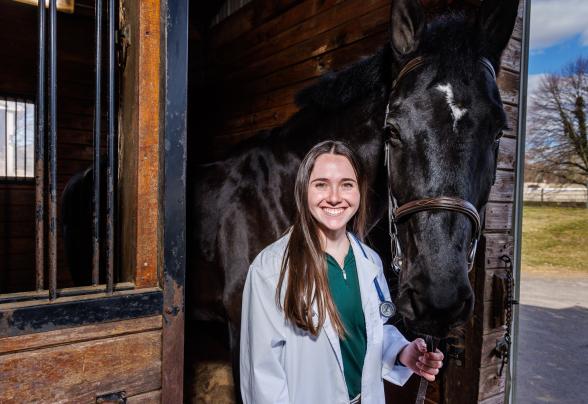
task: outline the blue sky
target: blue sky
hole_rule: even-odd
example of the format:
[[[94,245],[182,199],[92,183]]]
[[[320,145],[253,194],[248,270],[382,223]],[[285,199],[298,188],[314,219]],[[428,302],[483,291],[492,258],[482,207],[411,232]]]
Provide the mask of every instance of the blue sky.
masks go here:
[[[529,75],[547,73],[556,73],[560,72],[562,66],[568,62],[573,60],[582,55],[588,56],[588,47],[583,42],[580,34],[564,40],[556,45],[547,48],[530,50],[529,69]]]
[[[528,93],[531,94],[535,90],[540,79],[543,74],[560,72],[563,66],[581,55],[588,57],[588,0],[531,0],[529,71],[528,82]]]

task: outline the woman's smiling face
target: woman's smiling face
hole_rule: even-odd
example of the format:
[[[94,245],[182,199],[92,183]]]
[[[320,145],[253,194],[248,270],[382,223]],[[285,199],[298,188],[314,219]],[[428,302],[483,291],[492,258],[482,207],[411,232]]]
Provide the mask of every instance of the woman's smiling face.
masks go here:
[[[328,237],[338,236],[340,232],[345,232],[346,226],[359,208],[360,194],[356,174],[349,160],[344,156],[332,154],[322,154],[316,160],[310,176],[308,191],[308,205],[312,215],[318,223],[320,230]]]

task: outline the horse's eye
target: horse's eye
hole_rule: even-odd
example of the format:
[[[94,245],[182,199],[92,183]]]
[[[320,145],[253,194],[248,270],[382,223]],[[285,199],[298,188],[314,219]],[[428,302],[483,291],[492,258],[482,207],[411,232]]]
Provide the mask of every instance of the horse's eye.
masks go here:
[[[393,125],[386,125],[384,129],[385,129],[386,135],[388,139],[389,140],[394,144],[400,144],[401,142],[400,132],[399,132],[398,128]]]
[[[503,136],[504,133],[503,130],[500,130],[497,134],[495,138],[495,141],[499,141]]]

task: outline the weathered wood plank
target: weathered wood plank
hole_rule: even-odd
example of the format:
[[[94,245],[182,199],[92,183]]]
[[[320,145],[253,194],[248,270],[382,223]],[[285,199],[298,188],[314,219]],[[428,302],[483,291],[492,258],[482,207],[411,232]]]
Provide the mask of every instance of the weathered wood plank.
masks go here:
[[[58,299],[53,302],[48,301],[47,296],[43,298],[38,296],[38,292],[29,292],[36,299],[30,300],[22,300],[26,293],[19,294],[19,299],[15,299],[10,295],[1,299],[5,302],[0,305],[0,337],[10,337],[63,329],[74,327],[160,315],[162,310],[162,291],[156,288],[149,289],[131,290],[127,288],[115,289],[113,294],[106,294],[103,287],[98,293],[84,294],[73,296],[66,290],[58,290]],[[61,286],[60,280],[58,276],[58,285]],[[67,272],[62,276],[68,276]]]
[[[518,105],[519,97],[519,74],[511,72],[507,70],[503,70],[499,72],[497,81],[499,88],[502,101],[514,105]]]
[[[490,269],[503,267],[503,263],[500,258],[503,254],[509,255],[512,259],[514,252],[514,240],[512,235],[509,231],[508,233],[495,233],[485,234],[486,241],[485,262],[485,266],[486,270]]]
[[[222,133],[230,136],[235,133],[240,133],[254,131],[258,130],[258,128],[268,128],[277,127],[283,124],[293,115],[298,111],[298,107],[294,103],[285,105],[240,116],[235,119],[226,120],[223,126]]]
[[[512,217],[513,203],[493,202],[487,204],[486,210],[485,227],[485,231],[506,231],[511,229],[512,223]]]
[[[496,170],[496,179],[495,183],[490,192],[489,201],[494,202],[513,202],[514,184],[514,172],[512,171]]]
[[[502,329],[497,332],[491,333],[483,336],[481,351],[481,368],[491,366],[495,369],[498,367],[499,370],[501,363],[501,359],[497,357],[495,353],[496,343],[503,337],[505,333]]]
[[[237,11],[228,18],[224,20],[214,27],[211,33],[210,44],[210,48],[217,48],[224,44],[235,40],[256,27],[260,26],[278,16],[286,13],[288,9],[300,2],[300,0],[263,0],[261,1],[252,1]],[[320,5],[321,1],[316,0],[311,3],[312,6]],[[317,12],[316,8],[311,8],[312,16]],[[326,7],[332,6],[332,2],[327,1]]]
[[[137,287],[149,287],[157,285],[158,252],[159,238],[158,232],[159,216],[159,174],[160,148],[159,119],[160,99],[159,95],[160,83],[160,1],[150,0],[141,2],[140,11],[140,33],[138,107],[139,111],[137,168],[138,172],[137,195],[137,236],[135,265],[135,277],[134,281]]]
[[[254,48],[250,55],[245,57],[236,57],[234,62],[227,64],[213,64],[211,72],[212,77],[220,77],[224,80],[233,81],[249,80],[262,77],[278,70],[349,44],[375,33],[387,30],[389,15],[389,6],[383,0],[368,0],[360,3],[356,1],[346,2],[308,20],[291,30],[266,42],[262,42],[262,46]]]
[[[511,170],[515,170],[516,158],[516,146],[517,142],[516,139],[511,138],[507,137],[503,137],[500,142],[499,154],[498,161],[498,169]]]
[[[493,315],[493,307],[494,301],[492,300],[482,302],[481,299],[478,298],[475,305],[474,312],[473,323],[476,329],[482,336],[495,333],[504,332],[506,326],[502,325],[495,325]],[[481,349],[481,342],[477,349],[479,353]]]
[[[450,336],[456,339],[457,343],[453,344],[457,347],[464,350],[462,360],[457,360],[449,357],[444,361],[443,394],[443,403],[470,403],[474,402],[478,391],[474,388],[478,383],[478,378],[479,356],[476,350],[481,338],[472,326],[472,320],[466,324],[452,331]],[[470,279],[476,274],[470,273]]]
[[[0,355],[0,401],[8,403],[21,401],[45,403],[59,402],[64,403],[94,402],[97,395],[124,390],[130,396],[159,389],[161,385],[161,330],[65,345],[28,352]]]
[[[502,55],[501,64],[501,68],[505,68],[517,73],[520,72],[520,65],[522,45],[519,39],[511,38],[507,46]]]
[[[516,138],[518,134],[517,135],[518,129],[518,120],[519,116],[518,112],[518,107],[508,104],[503,105],[506,115],[508,128],[503,131],[503,135],[507,137]]]
[[[162,328],[162,316],[152,316],[143,318],[105,323],[71,328],[41,333],[30,334],[13,337],[0,338],[0,354],[4,354],[17,351],[30,350],[49,347],[53,346],[107,338],[125,334],[129,334],[153,330]]]
[[[505,373],[503,373],[502,377],[498,376],[498,372],[500,365],[496,366],[490,366],[480,369],[480,376],[478,398],[479,401],[499,394],[504,391],[505,387]]]
[[[506,403],[505,394],[503,390],[502,392],[495,396],[487,398],[483,400],[479,401],[479,404],[503,404],[505,401]]]
[[[341,4],[348,8],[353,5],[354,1],[331,0],[321,1],[303,1],[266,22],[255,27],[241,35],[237,40],[218,46],[212,42],[211,47],[214,52],[214,62],[221,64],[231,64],[238,60],[250,59],[253,54],[257,54],[261,58],[265,58],[270,54],[286,48],[323,32],[331,27],[324,28],[317,24],[317,19],[327,14],[332,14],[333,10]],[[212,36],[216,36],[214,30]]]

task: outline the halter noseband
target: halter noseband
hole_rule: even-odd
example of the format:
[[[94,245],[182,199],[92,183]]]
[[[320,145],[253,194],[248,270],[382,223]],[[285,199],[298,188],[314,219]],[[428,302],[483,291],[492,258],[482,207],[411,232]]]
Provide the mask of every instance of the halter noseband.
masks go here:
[[[391,241],[392,262],[391,265],[395,273],[399,273],[402,266],[402,255],[398,235],[397,225],[398,221],[414,213],[430,210],[440,210],[457,212],[464,214],[471,220],[473,227],[472,237],[467,260],[468,264],[468,272],[472,269],[477,248],[479,238],[481,234],[481,219],[478,211],[473,204],[463,199],[455,197],[443,196],[421,199],[408,202],[399,207],[396,198],[392,195],[391,180],[390,147],[390,141],[386,139],[385,146],[385,164],[387,168],[389,233]],[[392,85],[392,93],[401,79],[409,73],[425,63],[425,58],[421,57],[415,57],[405,64],[398,74]],[[496,79],[496,74],[491,62],[487,59],[482,57],[478,60],[490,73],[495,81]],[[385,126],[387,124],[389,109],[389,101],[386,108]]]

